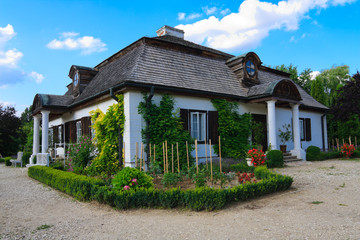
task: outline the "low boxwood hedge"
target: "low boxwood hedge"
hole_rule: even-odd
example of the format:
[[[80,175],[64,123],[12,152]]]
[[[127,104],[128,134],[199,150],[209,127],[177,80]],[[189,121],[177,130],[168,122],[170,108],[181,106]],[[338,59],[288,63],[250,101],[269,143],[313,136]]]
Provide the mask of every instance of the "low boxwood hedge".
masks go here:
[[[283,154],[282,151],[278,150],[271,150],[266,154],[267,162],[266,160],[267,167],[271,168],[282,167],[284,166]]]
[[[11,166],[12,164],[10,160],[13,158],[10,157],[6,157],[4,158],[5,162],[5,166]]]
[[[119,191],[105,185],[103,181],[93,178],[84,176],[80,176],[73,173],[58,170],[42,166],[29,167],[29,176],[57,189],[67,193],[81,200],[96,200],[101,203],[106,203],[113,207],[120,209],[124,209],[144,207],[155,207],[166,208],[185,207],[196,211],[205,210],[215,210],[223,208],[227,204],[236,201],[243,201],[255,197],[278,191],[286,190],[290,187],[293,181],[291,177],[277,174],[270,171],[265,167],[259,167],[255,168],[254,173],[257,178],[262,180],[255,183],[248,183],[227,189],[214,189],[209,187],[205,187],[183,190],[179,188],[174,188],[167,190],[151,188],[142,188],[135,190]]]

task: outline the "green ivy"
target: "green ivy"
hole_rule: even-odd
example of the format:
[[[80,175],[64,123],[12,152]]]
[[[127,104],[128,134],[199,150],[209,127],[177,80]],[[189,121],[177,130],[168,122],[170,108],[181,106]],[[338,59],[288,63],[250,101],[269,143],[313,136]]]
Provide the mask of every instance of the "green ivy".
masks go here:
[[[218,112],[218,121],[219,125],[218,130],[219,134],[221,137],[221,148],[222,156],[234,158],[244,158],[247,150],[250,146],[249,138],[251,135],[251,115],[247,113],[243,114],[238,114],[238,104],[235,102],[230,102],[223,99],[213,99],[212,103]],[[219,147],[217,143],[214,147],[214,151],[218,154]]]
[[[176,144],[178,141],[179,149],[180,168],[183,169],[187,168],[186,141],[188,141],[190,164],[193,164],[193,158],[190,153],[194,150],[194,141],[190,135],[189,132],[183,129],[183,124],[178,111],[174,112],[174,99],[168,95],[163,95],[159,106],[155,104],[151,101],[146,108],[146,101],[148,96],[144,95],[144,100],[138,105],[138,112],[143,116],[144,120],[149,122],[149,126],[146,126],[142,131],[142,135],[144,142],[146,139],[146,134],[149,133],[150,139],[150,144],[156,145],[156,160],[163,168],[163,150],[162,146],[166,139],[168,146],[169,169],[171,169],[171,144],[174,144],[174,160],[175,170],[177,168]]]
[[[124,102],[123,95],[117,95],[118,99],[119,99],[118,103],[111,105],[107,110],[106,115],[99,109],[90,112],[91,117],[93,122],[93,126],[95,130],[95,140],[99,155],[93,160],[91,164],[87,169],[88,174],[94,176],[100,176],[104,178],[108,178],[120,170],[120,166],[118,161],[119,157],[118,152],[118,142],[119,126],[123,135],[125,119],[124,108]]]

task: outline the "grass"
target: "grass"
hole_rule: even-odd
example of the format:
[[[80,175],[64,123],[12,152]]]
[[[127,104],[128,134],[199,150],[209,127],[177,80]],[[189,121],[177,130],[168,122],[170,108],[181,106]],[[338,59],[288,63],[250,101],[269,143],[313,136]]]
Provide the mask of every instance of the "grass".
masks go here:
[[[349,205],[343,204],[341,204],[341,203],[337,205],[342,206],[347,206]]]
[[[321,204],[325,202],[322,201],[314,201],[310,203],[314,204]]]
[[[45,225],[42,225],[36,228],[36,230],[42,230],[47,229],[53,226],[51,225],[43,224]]]

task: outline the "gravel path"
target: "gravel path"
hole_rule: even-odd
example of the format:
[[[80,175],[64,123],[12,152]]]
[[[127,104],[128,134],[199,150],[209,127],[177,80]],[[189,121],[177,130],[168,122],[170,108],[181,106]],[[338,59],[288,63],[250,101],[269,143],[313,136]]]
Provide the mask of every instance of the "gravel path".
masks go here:
[[[292,176],[294,180],[292,188],[288,191],[270,195],[250,201],[233,204],[220,211],[214,212],[195,212],[179,209],[173,210],[145,209],[122,211],[115,210],[105,205],[101,205],[96,202],[87,203],[79,202],[28,177],[26,169],[6,167],[0,163],[0,239],[328,239],[360,239],[360,161],[346,161],[335,160],[329,161],[296,164],[282,169],[277,169],[278,172]],[[43,225],[49,225],[47,229],[37,229]]]

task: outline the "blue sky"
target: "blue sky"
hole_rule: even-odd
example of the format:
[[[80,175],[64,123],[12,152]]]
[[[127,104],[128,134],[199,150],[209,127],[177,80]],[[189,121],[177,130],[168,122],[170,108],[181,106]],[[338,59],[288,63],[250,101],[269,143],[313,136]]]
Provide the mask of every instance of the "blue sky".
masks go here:
[[[185,31],[185,39],[237,55],[250,51],[256,52],[264,64],[273,66],[292,63],[301,71],[306,68],[311,68],[314,72],[330,68],[334,65],[349,65],[351,75],[360,69],[359,59],[360,51],[360,0],[303,0],[273,1],[248,0],[242,1],[122,1],[55,1],[33,1],[0,0],[0,104],[15,106],[19,114],[31,104],[36,93],[64,94],[67,86],[71,81],[67,75],[72,64],[93,67],[105,59],[143,36],[156,36],[156,30],[165,25],[181,28]]]

